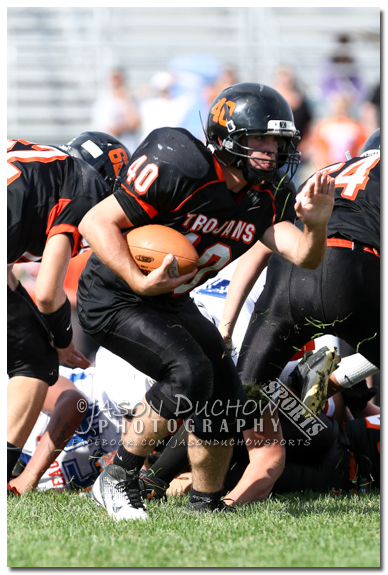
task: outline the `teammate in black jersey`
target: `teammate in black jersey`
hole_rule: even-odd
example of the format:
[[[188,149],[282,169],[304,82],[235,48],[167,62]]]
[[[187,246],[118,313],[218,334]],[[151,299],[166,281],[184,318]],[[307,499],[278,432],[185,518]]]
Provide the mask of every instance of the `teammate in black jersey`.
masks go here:
[[[322,264],[316,270],[302,269],[274,253],[269,260],[265,287],[257,302],[242,345],[237,367],[243,383],[260,385],[278,378],[283,368],[297,350],[317,335],[332,334],[347,342],[375,366],[380,368],[380,129],[366,141],[361,156],[324,168],[335,180],[335,196],[333,213],[328,224],[327,237],[328,248]],[[232,310],[238,308],[243,298],[241,291],[233,291],[231,282],[226,300],[224,315],[220,323],[222,333],[225,338],[231,336],[226,318],[230,318],[229,305]],[[303,201],[303,195],[317,176],[313,175],[301,186],[298,198]],[[325,398],[325,391],[317,387],[317,401],[322,402]],[[304,225],[299,221],[295,224],[301,229]],[[255,435],[250,429],[252,442]],[[235,274],[240,273],[237,265]]]
[[[79,229],[94,250],[79,281],[78,310],[81,327],[98,342],[159,382],[146,395],[136,415],[138,425],[132,424],[112,465],[107,468],[93,487],[92,497],[116,519],[147,518],[138,490],[138,471],[157,440],[165,436],[168,429],[168,420],[188,417],[192,412],[189,454],[193,470],[193,487],[188,507],[195,510],[227,509],[219,500],[232,449],[227,439],[234,436],[241,421],[236,404],[244,405],[246,397],[233,362],[218,330],[198,310],[188,293],[249,249],[264,244],[300,266],[311,268],[318,266],[326,251],[327,222],[332,211],[334,186],[327,172],[319,173],[309,188],[307,204],[295,203],[294,189],[290,182],[300,159],[293,145],[297,136],[290,107],[278,92],[261,84],[241,83],[230,87],[220,93],[211,106],[206,125],[207,146],[179,127],[154,130],[139,146],[122,175],[122,188],[92,209],[81,222]],[[163,265],[146,276],[142,274],[130,255],[124,235],[126,230],[151,223],[170,226],[185,234],[195,246],[200,258],[198,269],[179,278],[171,278],[168,272],[174,256],[166,256]],[[303,233],[294,226],[295,212],[304,224]]]
[[[266,285],[257,302],[240,354],[238,368],[244,380],[260,382],[274,380],[296,350],[319,333],[330,333],[344,340],[376,366],[380,366],[380,136],[379,129],[366,143],[360,156],[325,168],[335,180],[335,197],[333,213],[328,224],[327,252],[322,264],[317,270],[303,270],[274,254],[270,259],[267,272]],[[301,198],[315,175],[301,186],[298,198]],[[229,289],[226,305],[233,295]],[[297,221],[296,226],[302,228],[302,223]]]
[[[7,474],[9,479],[20,452],[36,421],[48,389],[58,378],[59,360],[71,366],[87,367],[90,363],[75,347],[72,340],[71,309],[63,285],[70,258],[78,254],[83,247],[87,247],[78,230],[78,224],[88,210],[112,193],[119,169],[129,158],[128,152],[117,139],[99,132],[85,132],[64,146],[56,147],[28,142],[24,140],[7,140],[7,217],[8,223],[7,286],[8,330],[7,339],[7,368],[10,379],[7,392]],[[35,288],[36,305],[13,273],[14,264],[27,261],[41,262]]]

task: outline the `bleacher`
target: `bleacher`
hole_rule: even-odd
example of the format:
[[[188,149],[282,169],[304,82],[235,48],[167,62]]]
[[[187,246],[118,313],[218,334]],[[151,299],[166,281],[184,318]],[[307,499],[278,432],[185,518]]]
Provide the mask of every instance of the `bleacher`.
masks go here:
[[[290,64],[305,86],[314,86],[318,80],[320,63],[332,52],[336,34],[346,31],[354,38],[353,53],[359,63],[365,83],[371,88],[380,80],[380,8],[239,8],[235,7],[183,8],[106,8],[8,7],[8,49],[7,54],[8,72],[8,137],[20,137],[39,142],[62,143],[89,127],[91,106],[105,81],[108,69],[118,64],[127,70],[134,93],[146,84],[155,72],[166,69],[170,60],[176,56],[195,52],[213,55],[222,63],[236,65],[241,81],[258,81],[270,84],[274,69],[281,64]]]

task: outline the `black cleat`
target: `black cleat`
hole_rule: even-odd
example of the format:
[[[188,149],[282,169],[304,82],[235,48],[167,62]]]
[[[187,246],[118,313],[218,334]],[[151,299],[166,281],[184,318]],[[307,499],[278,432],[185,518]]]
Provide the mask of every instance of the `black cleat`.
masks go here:
[[[162,499],[166,500],[166,492],[168,487],[168,483],[161,479],[156,477],[156,476],[152,471],[148,470],[141,470],[139,476],[139,486],[141,495],[143,500],[147,500],[154,499],[158,500]]]
[[[212,501],[207,498],[200,498],[194,495],[191,495],[186,507],[187,510],[201,513],[204,512],[229,512],[236,513],[236,508],[225,503],[224,500]]]

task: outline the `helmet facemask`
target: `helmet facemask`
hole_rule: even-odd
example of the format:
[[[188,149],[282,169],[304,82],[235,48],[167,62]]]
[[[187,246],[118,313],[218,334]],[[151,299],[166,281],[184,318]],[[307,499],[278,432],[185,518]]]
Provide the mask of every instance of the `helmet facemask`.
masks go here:
[[[277,130],[255,131],[249,131],[242,129],[230,133],[223,141],[220,149],[224,154],[216,153],[216,157],[225,165],[233,165],[242,170],[244,178],[249,184],[259,184],[262,182],[272,183],[277,179],[278,170],[283,168],[284,176],[282,179],[283,186],[289,183],[293,178],[300,163],[300,159],[301,153],[296,150],[296,143],[300,139],[298,135],[285,134]],[[248,136],[252,135],[267,136],[276,136],[279,138],[278,143],[278,151],[275,153],[269,151],[270,157],[266,158],[265,162],[269,162],[274,166],[269,170],[255,168],[252,164],[252,156],[249,154],[258,150],[248,146]],[[225,152],[229,158],[228,163],[225,163]],[[265,154],[265,149],[260,151]]]
[[[278,185],[280,176],[282,186],[291,181],[300,162],[300,153],[296,149],[296,143],[300,140],[299,133],[295,127],[293,114],[290,106],[283,96],[272,88],[256,83],[239,83],[226,88],[219,94],[211,105],[208,116],[205,132],[208,149],[214,154],[218,162],[227,167],[235,166],[242,170],[245,180],[252,184],[259,184],[264,181]],[[250,149],[247,144],[249,135],[263,136],[274,136],[279,138],[278,150],[275,154],[271,148],[273,166],[272,170],[256,168],[252,164],[252,152],[257,150]]]

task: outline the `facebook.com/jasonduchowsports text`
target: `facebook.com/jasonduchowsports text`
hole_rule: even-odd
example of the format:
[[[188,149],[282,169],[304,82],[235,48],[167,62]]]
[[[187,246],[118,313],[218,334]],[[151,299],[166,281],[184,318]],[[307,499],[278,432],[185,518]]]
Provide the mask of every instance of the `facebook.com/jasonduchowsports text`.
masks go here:
[[[276,441],[284,445],[297,445],[309,443],[311,439],[327,427],[323,419],[311,412],[291,390],[279,380],[269,383],[260,389],[261,399],[257,401],[249,399],[244,403],[238,402],[234,404],[217,400],[193,405],[188,398],[182,395],[176,395],[176,410],[173,417],[167,421],[167,433],[172,436],[183,425],[188,432],[188,443],[197,441],[201,443],[208,441],[213,443],[226,441],[223,436],[232,444],[235,437],[235,443],[254,441],[259,445],[268,445]],[[157,436],[162,420],[154,415],[161,413],[161,405],[158,410],[151,404],[140,401],[131,406],[122,401],[114,405],[107,402],[99,406],[97,402],[91,404],[81,400],[78,410],[88,412],[88,426],[77,431],[78,436],[87,435],[86,440],[104,448],[111,447],[115,449],[122,441],[120,436],[129,420],[136,435],[141,436],[144,432],[144,415],[152,417],[153,433]],[[265,439],[270,431],[277,432],[280,424],[280,416],[291,422],[298,431],[294,439]],[[254,440],[243,440],[236,437],[246,429],[252,429],[256,433],[264,435]],[[139,437],[137,441],[150,444],[152,440]],[[156,438],[155,445],[160,441]]]

